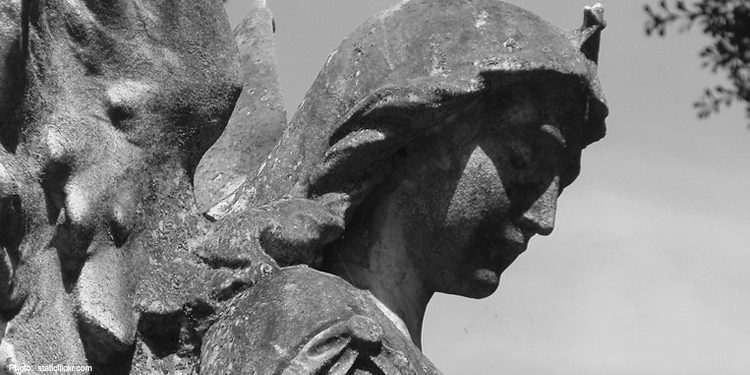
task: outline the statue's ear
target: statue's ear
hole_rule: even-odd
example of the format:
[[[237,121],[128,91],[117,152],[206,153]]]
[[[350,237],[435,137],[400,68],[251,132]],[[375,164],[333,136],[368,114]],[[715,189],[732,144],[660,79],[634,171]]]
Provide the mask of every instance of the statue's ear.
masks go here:
[[[601,32],[606,26],[606,22],[604,19],[604,7],[598,3],[593,6],[588,6],[584,8],[584,17],[583,24],[580,29],[574,30],[569,36],[575,46],[579,48],[584,55],[590,60],[596,63],[598,59],[600,43],[600,36]]]

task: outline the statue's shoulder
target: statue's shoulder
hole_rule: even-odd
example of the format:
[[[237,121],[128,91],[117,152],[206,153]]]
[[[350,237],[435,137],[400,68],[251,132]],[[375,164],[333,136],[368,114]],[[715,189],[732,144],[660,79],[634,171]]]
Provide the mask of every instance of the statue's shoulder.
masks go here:
[[[318,321],[327,316],[336,316],[369,313],[372,305],[370,301],[364,297],[361,291],[337,276],[310,268],[306,266],[295,266],[281,269],[277,272],[263,279],[250,290],[251,298],[244,298],[246,304],[251,304],[254,310],[262,310],[267,314],[271,313],[274,318],[290,319],[296,321],[303,319]],[[310,316],[294,317],[301,309],[319,312]]]
[[[357,315],[373,315],[368,303],[354,287],[338,277],[303,266],[283,268],[264,278],[247,291],[237,296],[224,313],[206,334],[203,345],[207,350],[202,353],[203,363],[202,373],[224,373],[220,370],[231,364],[234,373],[274,374],[289,364],[309,341],[317,334]],[[236,366],[246,367],[241,370]]]
[[[344,369],[346,373],[425,374],[439,374],[439,372],[408,339],[402,335],[377,307],[363,292],[336,276],[305,267],[288,267],[266,277],[232,302],[224,315],[209,329],[204,338],[201,374],[247,373],[268,374],[326,374]]]

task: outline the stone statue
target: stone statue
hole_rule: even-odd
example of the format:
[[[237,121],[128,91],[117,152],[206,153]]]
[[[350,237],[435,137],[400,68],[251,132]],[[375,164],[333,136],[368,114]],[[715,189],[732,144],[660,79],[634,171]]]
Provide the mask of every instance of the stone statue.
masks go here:
[[[237,286],[233,281],[251,278],[236,270],[209,268],[190,245],[204,234],[209,223],[194,204],[192,180],[199,159],[224,130],[240,90],[238,54],[221,1],[209,0],[160,1],[0,0],[0,222],[0,373],[16,374],[19,367],[55,364],[70,366],[91,365],[95,373],[140,373],[159,370],[160,363],[189,364],[191,355],[199,350],[200,320],[214,312],[212,303]]]
[[[565,33],[527,11],[495,0],[407,0],[367,21],[332,54],[287,129],[273,56],[273,21],[264,0],[253,0],[251,13],[232,35],[220,0],[0,0],[0,375],[34,371],[38,365],[90,366],[94,374],[164,373],[177,374],[313,374],[334,373],[439,374],[420,349],[421,323],[429,299],[436,291],[480,298],[493,293],[505,268],[525,249],[531,236],[553,231],[556,198],[577,177],[582,149],[604,136],[607,108],[598,82],[597,63],[603,8],[586,8],[583,28]]]
[[[497,289],[501,273],[526,249],[531,236],[552,233],[558,195],[578,177],[582,149],[604,136],[607,108],[598,82],[597,67],[600,32],[604,27],[602,6],[586,7],[583,28],[565,33],[526,10],[494,0],[413,0],[404,2],[368,20],[333,52],[278,144],[253,178],[207,214],[222,223],[242,220],[242,207],[253,206],[268,212],[268,224],[257,226],[259,245],[283,267],[236,297],[203,339],[201,374],[245,373],[278,374],[439,374],[419,348],[424,310],[435,291],[482,299]]]

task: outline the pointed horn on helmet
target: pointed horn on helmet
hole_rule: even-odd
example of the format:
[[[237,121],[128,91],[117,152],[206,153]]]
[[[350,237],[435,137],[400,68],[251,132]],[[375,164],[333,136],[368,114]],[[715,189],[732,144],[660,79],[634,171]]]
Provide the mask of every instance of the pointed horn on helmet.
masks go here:
[[[604,19],[604,6],[598,3],[592,6],[586,6],[584,9],[584,17],[583,24],[580,29],[574,30],[570,35],[573,44],[580,49],[583,54],[590,60],[596,63],[598,62],[598,58],[600,46],[600,36],[601,32],[606,26],[606,22]]]

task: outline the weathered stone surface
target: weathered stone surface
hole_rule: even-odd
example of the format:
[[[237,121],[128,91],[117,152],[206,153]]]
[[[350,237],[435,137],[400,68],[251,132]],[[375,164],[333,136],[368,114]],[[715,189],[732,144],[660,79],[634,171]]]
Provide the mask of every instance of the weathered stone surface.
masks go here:
[[[100,362],[105,362],[115,354],[124,352],[132,346],[135,340],[138,316],[132,307],[132,300],[123,297],[130,296],[135,288],[134,279],[128,266],[129,258],[122,248],[94,254],[84,263],[76,285],[78,293],[76,297],[79,307],[78,319],[81,323],[82,335],[92,342],[88,354],[90,358],[94,357]]]
[[[19,215],[21,210],[20,203],[19,188],[13,178],[10,156],[0,147],[0,228],[4,228],[0,235],[0,306],[6,306],[10,304],[11,284],[13,269],[13,257],[18,240],[11,235],[12,232],[16,233],[20,231],[23,224]]]
[[[138,338],[147,336],[154,349],[176,354],[179,349],[199,345],[201,330],[216,304],[252,282],[261,271],[212,269],[190,250],[188,243],[206,232],[208,224],[195,206],[192,182],[198,160],[223,131],[240,90],[238,55],[221,3],[211,0],[164,2],[156,1],[25,1],[26,18],[20,18],[19,1],[2,1],[1,9],[0,134],[0,211],[2,259],[0,272],[0,315],[8,327],[0,344],[1,372],[10,370],[8,365],[41,364],[93,365],[96,373],[128,373]],[[142,302],[159,289],[153,285],[167,286],[176,291],[159,297],[163,309],[150,309]],[[180,343],[181,329],[141,332],[154,326],[148,321],[169,324],[184,321],[185,339]],[[18,30],[28,30],[28,37],[18,44]],[[189,364],[194,350],[180,352]],[[14,60],[16,50],[24,60]],[[186,265],[173,267],[180,260]]]
[[[207,332],[201,357],[201,374],[313,374],[346,373],[353,369],[382,371],[387,374],[439,373],[417,348],[407,344],[408,338],[404,337],[383,313],[379,311],[366,295],[340,278],[305,267],[289,267],[264,279],[253,288],[238,296],[221,319]]]
[[[10,123],[14,121],[14,112],[20,103],[21,95],[18,95],[22,87],[20,77],[17,73],[21,68],[21,62],[22,56],[20,43],[21,29],[21,0],[0,0],[0,140],[8,144],[13,144],[17,136],[16,126]]]
[[[54,251],[47,249],[25,264],[23,269],[17,270],[14,279],[16,283],[34,282],[34,288],[30,290],[23,304],[29,309],[33,306],[33,311],[23,310],[12,318],[8,324],[5,336],[0,344],[0,360],[2,370],[10,374],[16,374],[11,369],[11,365],[28,365],[61,363],[75,366],[87,364],[82,341],[77,333],[77,323],[74,317],[74,302],[69,294],[65,291],[63,281],[59,272],[48,272],[52,270],[60,269],[61,265]]]
[[[196,172],[196,198],[201,209],[206,211],[235,190],[244,182],[254,176],[258,168],[281,136],[286,126],[286,113],[283,107],[282,95],[276,68],[273,16],[263,0],[253,0],[250,11],[244,20],[234,29],[234,36],[240,51],[240,60],[242,72],[243,88],[227,127],[221,136],[201,160]]]

